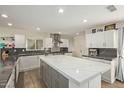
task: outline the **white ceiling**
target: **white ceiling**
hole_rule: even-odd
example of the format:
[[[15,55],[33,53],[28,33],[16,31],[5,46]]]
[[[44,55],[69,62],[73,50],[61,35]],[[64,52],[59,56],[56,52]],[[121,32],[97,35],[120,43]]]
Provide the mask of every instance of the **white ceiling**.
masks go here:
[[[110,12],[106,9],[106,5],[87,5],[75,6],[71,5],[67,6],[56,5],[52,6],[48,5],[38,5],[40,6],[33,5],[27,6],[21,5],[13,6],[15,5],[8,6],[0,5],[0,14],[7,14],[9,17],[7,19],[0,17],[0,25],[3,26],[7,26],[7,22],[9,22],[13,23],[13,26],[11,27],[28,30],[32,30],[36,31],[36,27],[40,27],[42,29],[39,31],[44,32],[60,32],[66,34],[70,34],[78,32],[83,31],[84,28],[87,28],[95,25],[102,24],[106,23],[111,22],[119,21],[124,19],[124,6],[118,5],[116,5],[117,11],[111,12]],[[62,8],[64,9],[64,13],[62,14],[58,14],[57,12],[58,8]],[[83,19],[85,19],[88,21],[85,23],[83,23]]]

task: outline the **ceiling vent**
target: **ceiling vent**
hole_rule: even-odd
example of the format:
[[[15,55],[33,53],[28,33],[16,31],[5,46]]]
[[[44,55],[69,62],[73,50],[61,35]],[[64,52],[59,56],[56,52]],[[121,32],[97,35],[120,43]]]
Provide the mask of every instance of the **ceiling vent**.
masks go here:
[[[108,11],[109,10],[111,12],[113,12],[117,10],[117,9],[114,5],[110,5],[106,7]]]

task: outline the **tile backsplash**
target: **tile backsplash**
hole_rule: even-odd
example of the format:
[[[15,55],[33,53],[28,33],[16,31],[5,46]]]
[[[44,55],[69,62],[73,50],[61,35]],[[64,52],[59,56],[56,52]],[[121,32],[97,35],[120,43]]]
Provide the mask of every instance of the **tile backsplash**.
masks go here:
[[[115,48],[99,48],[99,56],[104,56],[113,57],[117,57],[117,49]]]
[[[27,51],[26,48],[7,48],[5,49],[9,50],[9,55],[13,55],[24,54],[28,54],[26,55],[31,54],[33,55],[34,54],[42,54],[40,55],[44,54],[44,50],[39,50]],[[2,49],[0,49],[0,52],[2,52]]]
[[[110,57],[117,57],[117,49],[115,48],[89,48],[89,56],[92,52],[92,54],[97,52],[97,56]],[[94,50],[94,51],[93,52],[93,50]],[[94,54],[94,56],[95,56],[95,55]]]

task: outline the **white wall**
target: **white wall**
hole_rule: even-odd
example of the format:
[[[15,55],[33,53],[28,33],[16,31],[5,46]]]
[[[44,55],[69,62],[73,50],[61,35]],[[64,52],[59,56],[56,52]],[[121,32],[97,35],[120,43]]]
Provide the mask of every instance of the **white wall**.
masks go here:
[[[86,42],[85,37],[85,32],[83,32],[73,38],[73,43],[74,47],[73,52],[73,56],[80,57],[83,55],[81,54],[86,54],[87,53],[86,49],[87,51],[86,47],[86,43],[85,40]]]
[[[0,36],[14,36],[16,34],[22,34],[26,36],[26,39],[41,39],[45,40],[45,38],[50,37],[50,34],[48,33],[44,33],[36,30],[34,31],[30,31],[19,29],[14,28],[10,27],[0,27]],[[62,35],[63,40],[64,39],[68,39],[69,41],[69,46],[70,44],[69,50],[72,51],[72,44],[73,46],[72,41],[72,37],[68,35]]]

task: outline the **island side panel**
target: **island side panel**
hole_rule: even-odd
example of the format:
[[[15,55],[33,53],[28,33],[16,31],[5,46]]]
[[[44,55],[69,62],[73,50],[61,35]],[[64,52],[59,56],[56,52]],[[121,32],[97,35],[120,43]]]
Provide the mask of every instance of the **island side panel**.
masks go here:
[[[69,88],[101,88],[101,74],[98,74],[98,75],[86,81],[79,85],[78,85],[72,81],[70,79],[69,82]]]

